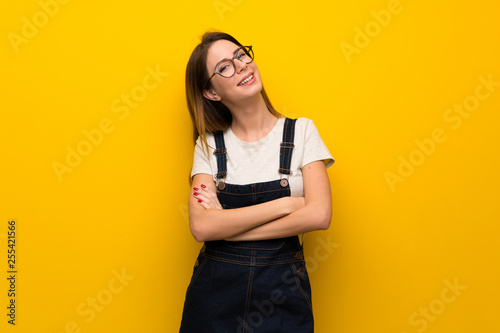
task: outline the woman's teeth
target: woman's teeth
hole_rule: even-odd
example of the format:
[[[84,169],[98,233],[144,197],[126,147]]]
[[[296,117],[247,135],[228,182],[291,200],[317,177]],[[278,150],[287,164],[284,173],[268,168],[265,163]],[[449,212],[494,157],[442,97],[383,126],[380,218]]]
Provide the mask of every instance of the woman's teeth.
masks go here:
[[[253,74],[250,75],[250,76],[238,84],[240,86],[245,84],[251,80],[252,78],[253,80]]]

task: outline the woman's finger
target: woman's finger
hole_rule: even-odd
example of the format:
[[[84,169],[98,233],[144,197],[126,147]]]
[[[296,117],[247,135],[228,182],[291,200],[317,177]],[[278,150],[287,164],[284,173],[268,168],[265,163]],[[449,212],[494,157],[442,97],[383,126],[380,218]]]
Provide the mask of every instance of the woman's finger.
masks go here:
[[[196,199],[200,199],[204,201],[210,201],[211,199],[208,195],[202,192],[194,192],[193,195]]]
[[[202,184],[201,187],[202,194],[203,193],[207,193],[209,195],[213,198],[217,198],[217,200],[218,200],[216,192],[209,190],[206,186]]]
[[[211,207],[206,203],[200,200],[197,202],[203,207],[206,209],[210,209]]]
[[[217,200],[214,200],[214,199],[200,193],[195,193],[198,195],[193,195],[198,202],[199,203],[203,206],[208,209],[215,209],[220,208],[220,205]]]
[[[222,209],[222,206],[221,206],[216,193],[213,191],[209,190],[206,186],[202,184],[199,188],[193,188],[194,192],[193,191],[193,196],[197,199],[202,206],[207,209]]]

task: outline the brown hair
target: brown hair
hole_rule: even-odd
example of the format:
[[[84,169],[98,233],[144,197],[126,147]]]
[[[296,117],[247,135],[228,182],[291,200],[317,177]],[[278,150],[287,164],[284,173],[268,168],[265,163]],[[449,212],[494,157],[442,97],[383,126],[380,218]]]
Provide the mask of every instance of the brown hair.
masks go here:
[[[227,40],[239,46],[243,46],[236,39],[227,33],[219,32],[205,32],[201,39],[201,43],[196,46],[189,59],[186,70],[186,91],[187,103],[193,126],[193,139],[195,144],[199,135],[203,149],[208,155],[208,144],[206,138],[206,132],[213,133],[226,130],[230,125],[232,121],[232,116],[229,109],[220,101],[213,101],[208,99],[203,96],[203,90],[205,84],[209,78],[206,62],[208,51],[211,45],[218,40]],[[275,110],[262,86],[261,94],[269,111],[277,117],[281,117],[281,114]]]

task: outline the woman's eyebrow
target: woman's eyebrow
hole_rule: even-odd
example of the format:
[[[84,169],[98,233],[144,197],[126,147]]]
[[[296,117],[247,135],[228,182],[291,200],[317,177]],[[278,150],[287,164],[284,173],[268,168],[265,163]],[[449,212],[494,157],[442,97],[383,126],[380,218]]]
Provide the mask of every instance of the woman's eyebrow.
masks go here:
[[[237,51],[242,47],[241,46],[237,47],[233,52],[233,55],[236,55]],[[225,60],[230,58],[224,58],[220,61]]]
[[[237,51],[242,47],[240,46],[233,51],[233,55],[236,55]],[[219,63],[225,60],[229,59],[231,58],[224,58],[220,60]]]

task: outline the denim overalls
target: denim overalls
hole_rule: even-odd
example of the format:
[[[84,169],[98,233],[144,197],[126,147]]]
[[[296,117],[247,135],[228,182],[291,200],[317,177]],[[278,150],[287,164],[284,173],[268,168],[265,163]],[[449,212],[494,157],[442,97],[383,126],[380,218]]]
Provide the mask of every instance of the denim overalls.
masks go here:
[[[223,240],[205,242],[195,263],[192,278],[187,290],[180,333],[276,333],[280,332],[295,333],[313,333],[313,319],[310,284],[305,264],[303,249],[297,236],[269,240],[232,242]],[[283,137],[280,150],[280,162],[279,171],[282,179],[244,185],[236,185],[225,183],[224,178],[227,172],[227,153],[222,132],[215,134],[216,149],[213,153],[217,156],[218,173],[214,176],[217,180],[217,196],[224,209],[236,208],[258,204],[290,195],[290,189],[287,179],[282,176],[291,174],[290,166],[293,147],[295,120],[285,118]]]

